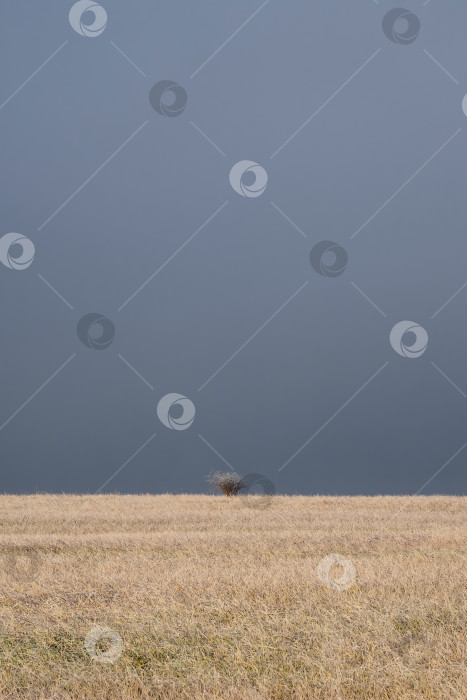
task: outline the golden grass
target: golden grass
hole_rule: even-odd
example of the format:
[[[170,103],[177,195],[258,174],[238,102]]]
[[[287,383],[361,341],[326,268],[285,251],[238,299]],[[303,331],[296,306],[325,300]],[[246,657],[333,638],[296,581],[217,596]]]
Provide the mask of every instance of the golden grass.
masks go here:
[[[466,699],[465,652],[466,631],[465,568],[466,498],[449,497],[275,497],[267,503],[260,496],[228,498],[221,496],[38,495],[34,496],[0,496],[0,640],[0,697],[44,700],[137,698],[250,700],[283,699]],[[316,574],[321,559],[331,553],[342,554],[356,565],[354,583],[341,591],[325,585]],[[96,646],[97,661],[85,649],[85,638],[93,627],[111,627],[124,643],[115,663],[101,663],[99,654],[113,651],[104,640]],[[343,570],[333,566],[331,578],[336,581]]]

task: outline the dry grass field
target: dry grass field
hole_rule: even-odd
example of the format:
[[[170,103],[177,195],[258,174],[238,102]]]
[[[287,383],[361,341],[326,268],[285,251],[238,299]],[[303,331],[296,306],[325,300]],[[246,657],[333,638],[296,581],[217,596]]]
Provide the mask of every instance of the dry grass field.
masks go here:
[[[274,497],[268,502],[260,496],[227,498],[223,496],[36,495],[32,496],[0,496],[0,697],[42,700],[139,698],[248,700],[281,699],[434,699],[467,697],[465,668],[466,636],[466,499],[451,497]],[[334,564],[326,569],[324,556],[342,554],[344,567]]]

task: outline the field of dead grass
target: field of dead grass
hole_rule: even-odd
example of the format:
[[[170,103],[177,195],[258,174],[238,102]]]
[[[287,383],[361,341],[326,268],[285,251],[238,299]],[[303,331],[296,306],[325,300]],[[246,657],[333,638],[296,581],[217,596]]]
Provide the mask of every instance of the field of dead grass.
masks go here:
[[[453,497],[272,497],[175,496],[69,495],[4,496],[0,497],[0,697],[31,700],[104,699],[252,700],[279,699],[466,699],[466,499]],[[345,559],[324,571],[328,554],[341,554]]]

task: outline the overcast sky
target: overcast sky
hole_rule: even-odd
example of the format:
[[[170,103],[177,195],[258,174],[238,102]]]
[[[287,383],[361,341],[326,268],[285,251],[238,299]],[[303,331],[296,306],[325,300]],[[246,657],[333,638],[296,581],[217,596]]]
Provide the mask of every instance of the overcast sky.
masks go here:
[[[205,475],[216,468],[264,474],[282,493],[390,494],[417,493],[466,493],[467,388],[466,359],[467,243],[467,121],[461,105],[467,89],[467,4],[460,0],[405,1],[402,16],[387,15],[397,4],[374,0],[239,0],[235,3],[179,0],[104,0],[94,14],[63,0],[4,2],[0,11],[2,185],[1,189],[0,272],[2,325],[0,437],[3,457],[0,490],[11,492],[198,492],[208,490]]]

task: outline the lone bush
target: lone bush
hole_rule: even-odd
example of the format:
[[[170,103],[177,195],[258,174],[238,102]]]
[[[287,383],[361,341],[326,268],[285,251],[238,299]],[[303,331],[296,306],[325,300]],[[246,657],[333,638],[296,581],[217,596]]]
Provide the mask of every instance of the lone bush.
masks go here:
[[[243,477],[239,476],[236,472],[222,472],[218,471],[211,474],[207,477],[208,482],[210,483],[218,489],[225,495],[229,497],[236,496],[244,485]]]

